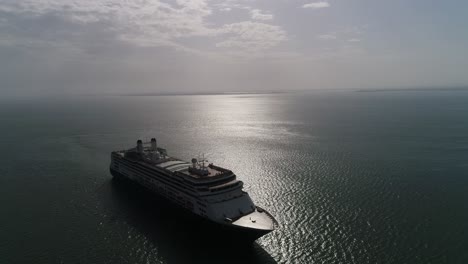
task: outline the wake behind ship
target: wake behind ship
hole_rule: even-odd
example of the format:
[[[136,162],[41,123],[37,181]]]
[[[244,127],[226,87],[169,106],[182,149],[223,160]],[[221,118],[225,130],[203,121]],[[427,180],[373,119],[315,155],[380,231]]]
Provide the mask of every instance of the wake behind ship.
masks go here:
[[[139,139],[136,147],[127,150],[113,151],[111,157],[110,172],[116,178],[126,178],[136,182],[181,208],[194,215],[206,220],[215,227],[219,227],[234,239],[243,239],[252,241],[274,230],[277,226],[276,220],[265,210],[255,205],[247,193],[242,190],[243,182],[236,179],[236,175],[230,170],[211,164],[205,167],[205,160],[192,159],[191,164],[176,158],[168,156],[165,149],[157,147],[157,142],[154,137],[149,144],[145,144]]]

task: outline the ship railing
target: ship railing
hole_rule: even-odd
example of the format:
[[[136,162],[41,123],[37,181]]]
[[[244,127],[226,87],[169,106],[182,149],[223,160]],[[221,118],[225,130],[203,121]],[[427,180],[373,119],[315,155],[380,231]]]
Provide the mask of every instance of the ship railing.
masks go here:
[[[210,165],[209,163],[209,167],[219,171],[223,173],[222,174],[229,172],[230,172],[230,170],[217,166],[211,163]]]
[[[278,228],[279,225],[277,221],[269,212],[258,206],[255,206],[258,212],[263,213],[264,213],[272,220],[273,224],[273,225],[275,229]]]

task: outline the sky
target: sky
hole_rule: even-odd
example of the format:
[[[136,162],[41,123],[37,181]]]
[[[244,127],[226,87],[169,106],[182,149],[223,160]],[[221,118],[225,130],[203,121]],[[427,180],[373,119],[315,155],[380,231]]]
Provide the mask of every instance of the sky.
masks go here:
[[[109,94],[146,93],[249,92],[330,89],[363,89],[468,86],[468,1],[460,0],[435,1],[429,0],[190,0],[0,0],[0,94],[7,95]]]

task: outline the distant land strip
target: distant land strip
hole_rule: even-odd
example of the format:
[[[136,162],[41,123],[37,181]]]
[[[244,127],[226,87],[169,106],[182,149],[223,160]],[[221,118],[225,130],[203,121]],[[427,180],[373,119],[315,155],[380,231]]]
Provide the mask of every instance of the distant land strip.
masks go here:
[[[264,92],[151,92],[133,93],[113,94],[111,95],[120,96],[184,96],[205,95],[252,95],[259,94],[257,95],[266,94],[276,94],[289,93],[292,91],[266,91]]]
[[[444,88],[440,87],[429,87],[423,88],[425,87],[415,88],[392,88],[372,89],[360,89],[355,91],[358,92],[414,92],[435,91],[439,92],[450,91],[457,91],[468,92],[468,86],[463,86],[459,87],[448,87]]]

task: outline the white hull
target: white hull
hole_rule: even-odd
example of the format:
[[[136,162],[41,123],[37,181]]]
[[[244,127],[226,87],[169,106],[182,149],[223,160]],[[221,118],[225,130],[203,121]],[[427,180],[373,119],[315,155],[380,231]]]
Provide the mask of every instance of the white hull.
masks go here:
[[[234,228],[246,233],[253,233],[255,238],[272,231],[277,224],[273,217],[265,211],[256,207],[246,192],[242,191],[242,182],[235,180],[235,175],[230,171],[216,166],[210,167],[216,173],[210,177],[195,177],[188,173],[184,162],[173,158],[162,159],[157,163],[151,163],[142,158],[134,158],[136,152],[131,152],[128,158],[125,151],[112,152],[110,170],[113,175],[126,178],[135,182],[187,211],[211,222]],[[177,170],[170,170],[175,166]]]

